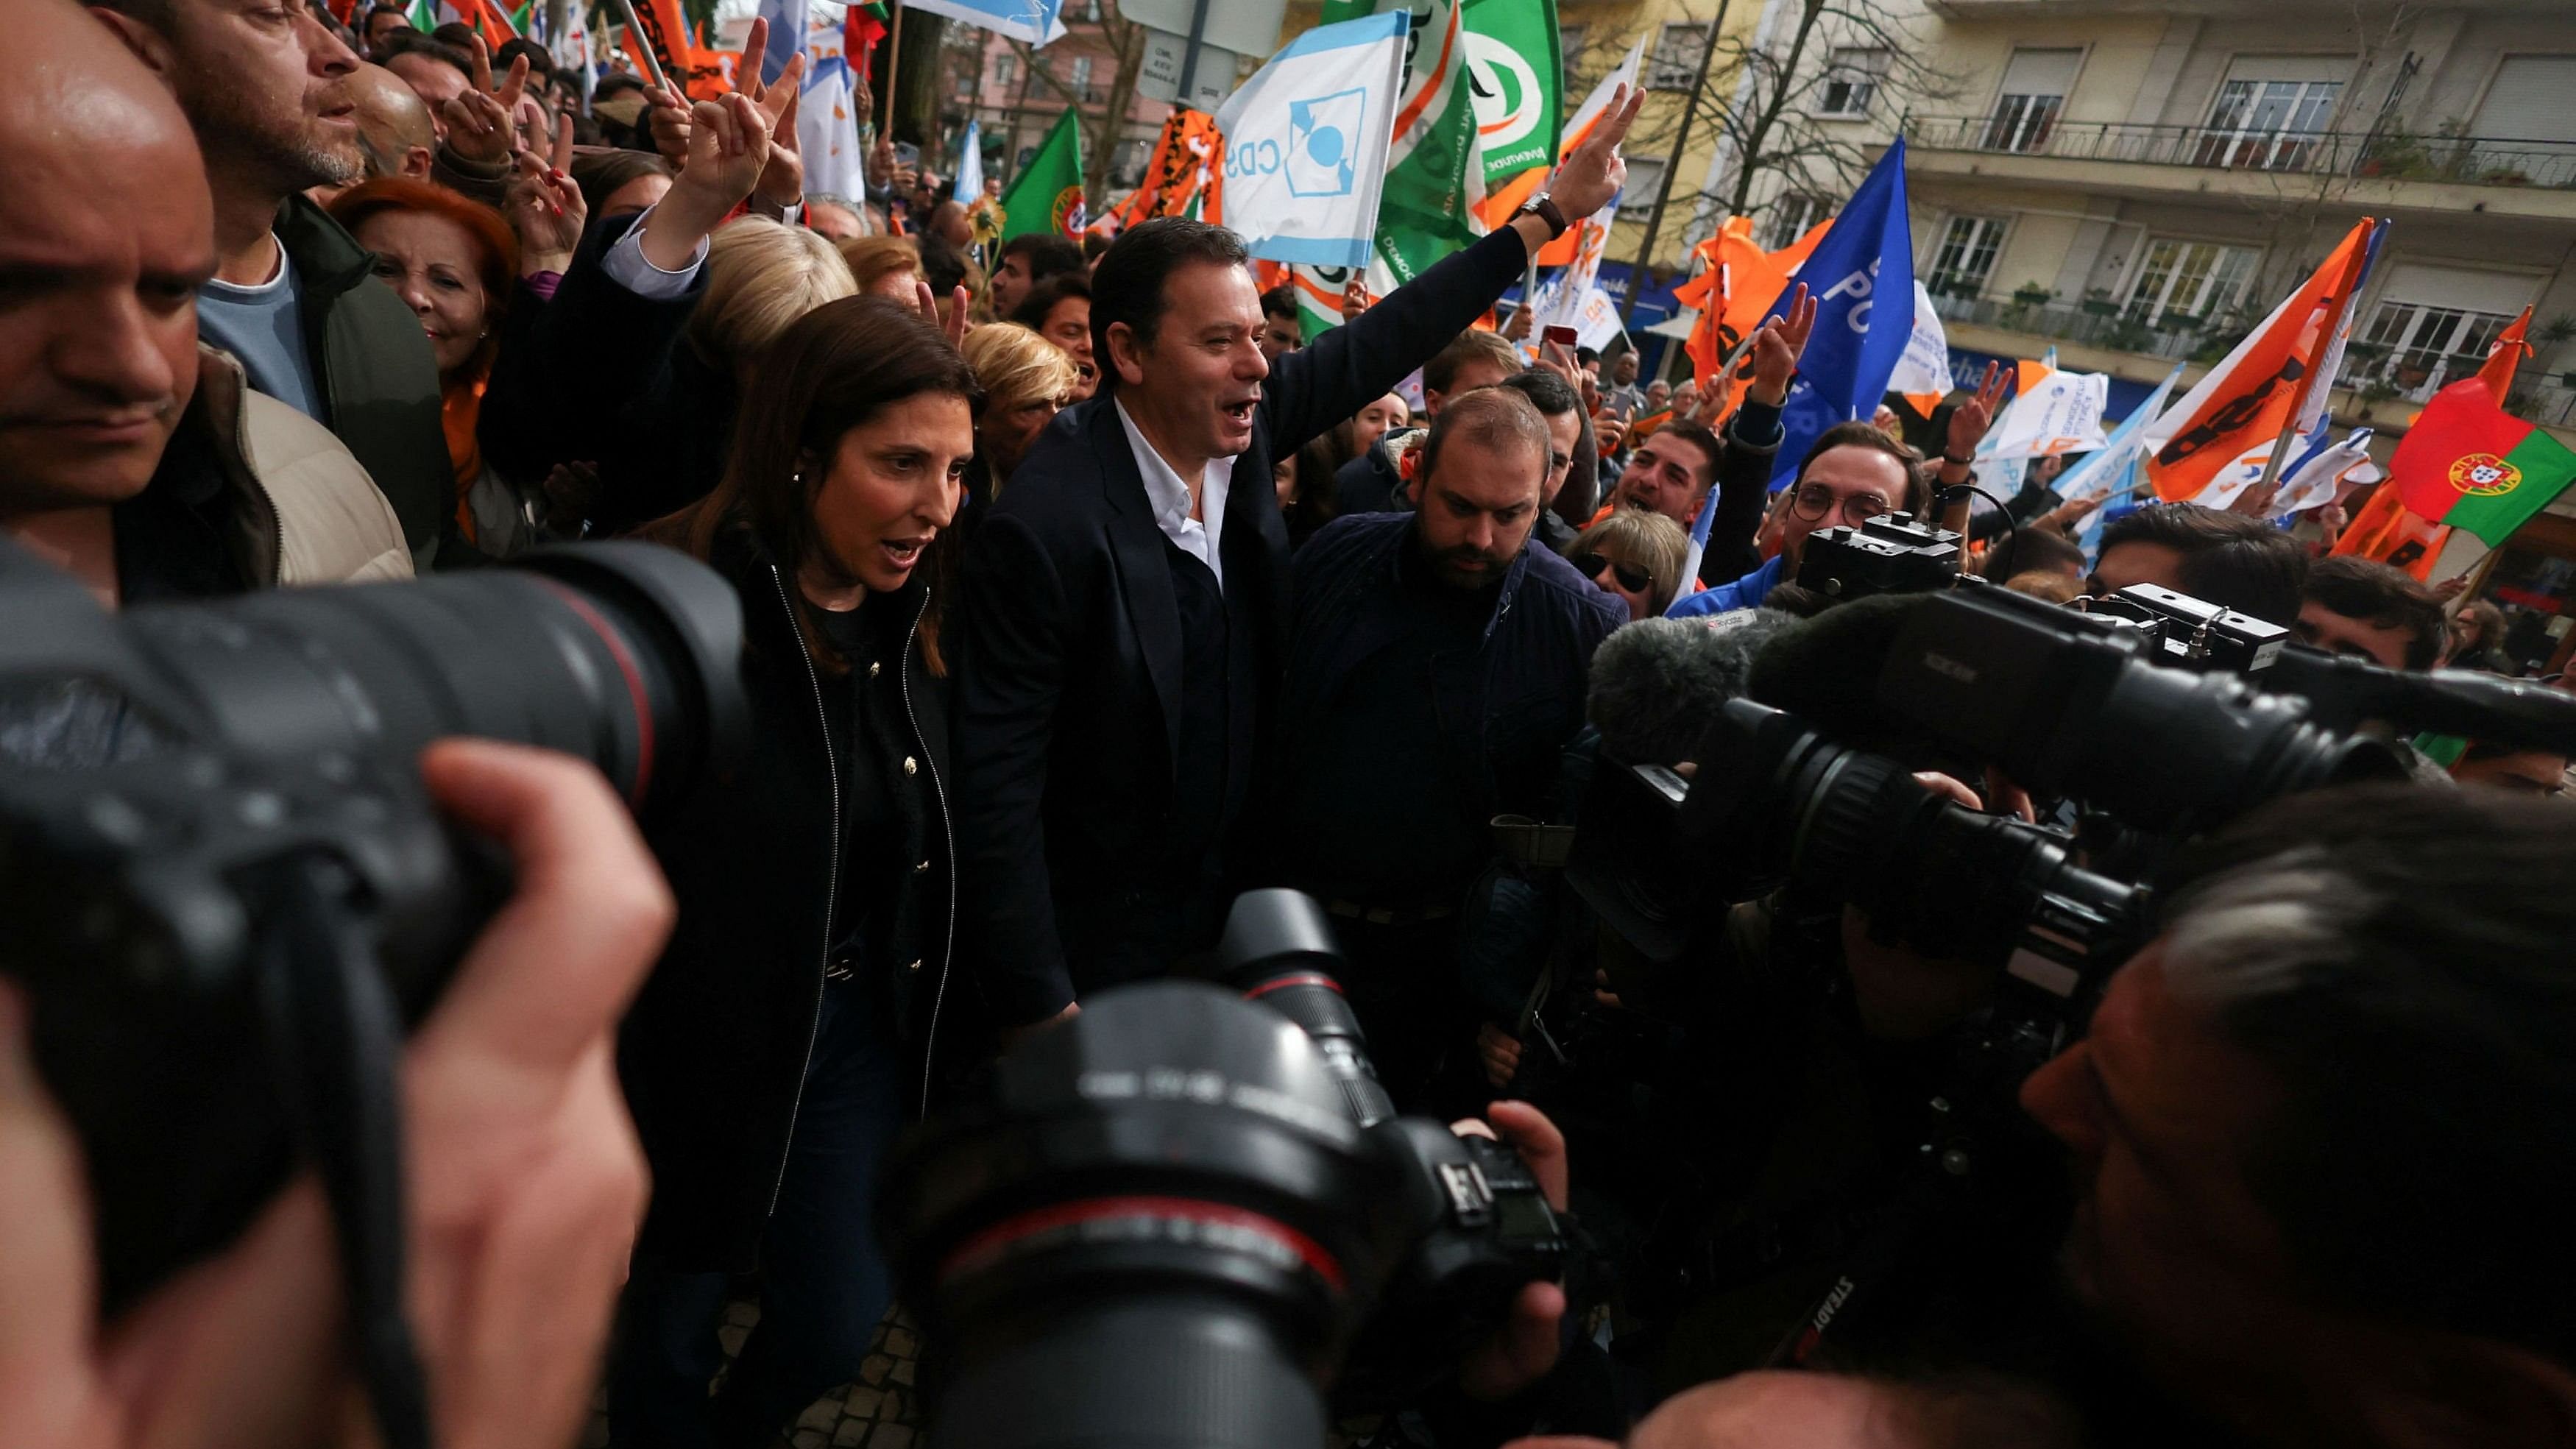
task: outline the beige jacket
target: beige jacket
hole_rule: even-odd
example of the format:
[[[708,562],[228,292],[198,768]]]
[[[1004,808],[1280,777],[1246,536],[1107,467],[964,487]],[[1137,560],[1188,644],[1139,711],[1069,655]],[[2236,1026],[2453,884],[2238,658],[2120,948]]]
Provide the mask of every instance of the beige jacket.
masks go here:
[[[240,363],[218,349],[201,346],[198,400],[214,436],[216,466],[241,503],[243,557],[252,577],[276,586],[409,579],[414,573],[398,517],[362,465],[328,429],[285,403],[248,389]]]

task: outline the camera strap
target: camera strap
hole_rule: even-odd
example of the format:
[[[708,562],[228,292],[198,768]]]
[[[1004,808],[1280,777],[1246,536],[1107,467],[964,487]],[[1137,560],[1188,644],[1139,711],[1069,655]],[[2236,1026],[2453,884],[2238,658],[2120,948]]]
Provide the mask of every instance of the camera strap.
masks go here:
[[[427,1389],[405,1311],[406,1250],[401,1127],[396,1071],[403,1039],[399,1008],[378,967],[374,947],[349,900],[357,882],[337,860],[306,851],[265,866],[280,906],[264,924],[254,966],[259,1010],[276,1074],[276,1088],[302,1157],[319,1174],[331,1212],[340,1261],[352,1347],[386,1449],[430,1449]]]

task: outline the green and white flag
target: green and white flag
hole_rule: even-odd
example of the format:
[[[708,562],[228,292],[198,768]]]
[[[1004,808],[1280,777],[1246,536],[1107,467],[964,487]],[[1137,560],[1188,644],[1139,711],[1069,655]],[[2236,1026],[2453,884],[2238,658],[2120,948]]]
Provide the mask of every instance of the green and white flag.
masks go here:
[[[1377,254],[1396,282],[1408,281],[1442,258],[1472,243],[1483,231],[1472,209],[1485,192],[1474,100],[1467,80],[1466,39],[1458,0],[1325,0],[1321,20],[1328,24],[1397,9],[1412,11],[1404,84],[1397,105],[1377,227]]]
[[[1555,0],[1465,0],[1463,15],[1467,71],[1482,153],[1483,179],[1487,190],[1531,168],[1552,164],[1554,143],[1560,131],[1562,70]]]

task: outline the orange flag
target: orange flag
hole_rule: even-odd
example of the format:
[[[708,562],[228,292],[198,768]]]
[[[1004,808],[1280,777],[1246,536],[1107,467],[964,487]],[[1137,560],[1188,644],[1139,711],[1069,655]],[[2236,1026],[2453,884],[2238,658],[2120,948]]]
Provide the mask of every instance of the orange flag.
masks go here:
[[[2487,386],[2492,397],[2500,402],[2508,396],[2521,358],[2534,355],[2535,350],[2525,337],[2533,315],[2533,307],[2528,303],[2519,316],[2498,335],[2478,376]]]
[[[1188,215],[1193,201],[1202,205],[1201,218],[1215,223],[1220,220],[1215,207],[1223,141],[1211,115],[1187,108],[1176,108],[1165,122],[1138,188],[1126,199],[1105,212],[1094,228],[1108,235],[1151,217]]]
[[[2365,217],[2274,312],[2170,410],[2147,428],[2145,472],[2159,498],[2169,502],[2196,498],[2238,458],[2271,445],[2291,419],[2306,391],[2303,382],[2320,363],[2360,276],[2375,222]]]
[[[2336,541],[2330,553],[2385,562],[2403,569],[2419,581],[2427,581],[2453,530],[2448,526],[2433,523],[2404,508],[2396,485],[2392,479],[2379,484]]]
[[[1820,221],[1787,248],[1765,254],[1753,241],[1751,219],[1730,216],[1716,235],[1699,245],[1698,252],[1709,264],[1705,270],[1676,289],[1677,303],[1701,309],[1685,347],[1704,397],[1727,354],[1766,320],[1766,313],[1826,232],[1831,220]],[[1734,376],[1726,380],[1724,406],[1708,416],[1729,414],[1751,381],[1749,356],[1740,363]]]

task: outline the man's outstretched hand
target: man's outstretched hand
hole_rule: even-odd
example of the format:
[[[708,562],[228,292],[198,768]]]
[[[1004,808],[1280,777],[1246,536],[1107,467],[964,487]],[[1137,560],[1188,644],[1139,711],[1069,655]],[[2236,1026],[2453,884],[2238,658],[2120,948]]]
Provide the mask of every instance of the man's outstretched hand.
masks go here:
[[[1617,150],[1638,115],[1644,92],[1620,86],[1582,143],[1562,161],[1549,181],[1549,194],[1569,221],[1587,217],[1609,203],[1624,184],[1628,166]]]
[[[595,769],[557,754],[460,740],[436,745],[422,757],[430,793],[451,816],[505,844],[517,863],[517,893],[482,934],[404,1055],[401,1084],[410,1221],[409,1305],[432,1395],[431,1418],[446,1449],[551,1449],[576,1439],[646,1190],[643,1163],[612,1072],[613,1027],[658,951],[673,916],[671,897],[626,813]],[[91,1221],[77,1143],[29,1062],[26,999],[0,984],[0,1438],[14,1449],[336,1444],[363,1414],[347,1365],[332,1225],[312,1174],[295,1177],[226,1252],[186,1270],[112,1324],[97,1323]]]

